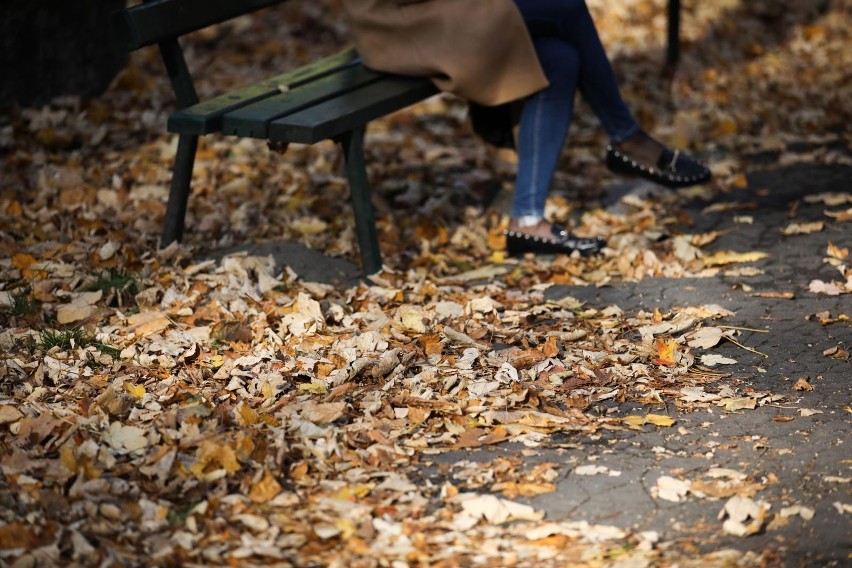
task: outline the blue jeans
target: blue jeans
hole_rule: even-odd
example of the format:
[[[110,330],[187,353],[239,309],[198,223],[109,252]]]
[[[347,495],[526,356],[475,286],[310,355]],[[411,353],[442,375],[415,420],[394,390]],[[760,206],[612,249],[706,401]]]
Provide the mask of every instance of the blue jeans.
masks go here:
[[[518,147],[519,160],[512,217],[528,216],[543,217],[545,201],[567,134],[572,117],[575,97],[578,88],[594,112],[612,141],[618,143],[638,132],[640,128],[622,99],[613,70],[598,35],[595,25],[584,0],[515,0],[531,34],[540,63],[550,83],[549,87],[532,95],[525,101],[520,120]]]

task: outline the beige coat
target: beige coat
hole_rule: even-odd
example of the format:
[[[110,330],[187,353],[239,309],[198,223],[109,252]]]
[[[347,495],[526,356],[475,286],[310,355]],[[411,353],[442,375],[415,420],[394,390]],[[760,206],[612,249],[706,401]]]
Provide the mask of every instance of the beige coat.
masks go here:
[[[365,63],[372,68],[386,72],[430,77],[441,90],[454,93],[472,102],[492,106],[518,100],[546,87],[548,83],[539,63],[532,42],[520,13],[512,0],[341,0],[350,18],[355,43]]]

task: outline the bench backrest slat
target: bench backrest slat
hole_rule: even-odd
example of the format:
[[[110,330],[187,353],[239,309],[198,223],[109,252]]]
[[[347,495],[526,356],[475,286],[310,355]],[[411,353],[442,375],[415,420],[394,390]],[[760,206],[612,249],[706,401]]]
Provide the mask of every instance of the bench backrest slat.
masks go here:
[[[153,0],[116,12],[112,21],[125,41],[127,50],[131,51],[166,40],[176,38],[188,33],[270,6],[283,2],[285,0]]]

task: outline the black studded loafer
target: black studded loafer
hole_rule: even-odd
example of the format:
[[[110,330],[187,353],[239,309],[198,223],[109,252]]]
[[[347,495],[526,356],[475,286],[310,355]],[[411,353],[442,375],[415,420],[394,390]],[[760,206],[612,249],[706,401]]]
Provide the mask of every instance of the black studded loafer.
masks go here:
[[[629,157],[612,146],[607,146],[606,164],[609,170],[617,174],[641,177],[662,185],[673,188],[686,187],[706,182],[712,177],[711,171],[701,162],[676,150],[664,148],[658,161],[657,167],[648,167]]]
[[[505,231],[506,241],[506,249],[509,256],[520,256],[526,253],[555,254],[570,254],[576,251],[585,257],[599,252],[606,244],[606,240],[600,237],[590,238],[579,237],[574,235],[555,223],[551,228],[552,238],[547,238],[509,230]]]

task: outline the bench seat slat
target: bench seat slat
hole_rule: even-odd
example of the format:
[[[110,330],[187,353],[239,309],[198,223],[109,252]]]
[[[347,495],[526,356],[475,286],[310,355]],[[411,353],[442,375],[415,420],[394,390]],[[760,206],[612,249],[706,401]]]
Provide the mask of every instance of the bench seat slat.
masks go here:
[[[179,134],[202,135],[222,131],[222,117],[227,113],[264,99],[281,93],[281,87],[286,86],[292,89],[311,82],[336,72],[343,68],[354,66],[361,62],[355,49],[350,49],[322,59],[297,69],[254,84],[207,100],[195,105],[180,110],[171,114],[168,120],[168,131]]]
[[[260,9],[278,4],[285,0],[153,0],[126,9],[116,13],[113,23],[125,41],[128,52],[165,40],[174,38]]]
[[[355,65],[318,79],[235,110],[224,115],[222,126],[222,134],[268,139],[268,126],[271,121],[300,111],[306,108],[339,96],[382,79],[385,75],[376,72],[359,65]]]
[[[409,106],[436,94],[438,90],[432,82],[424,78],[385,75],[383,80],[315,105],[296,113],[273,121],[269,127],[269,138],[274,141],[313,144],[329,138],[333,138],[363,125],[368,122]]]

